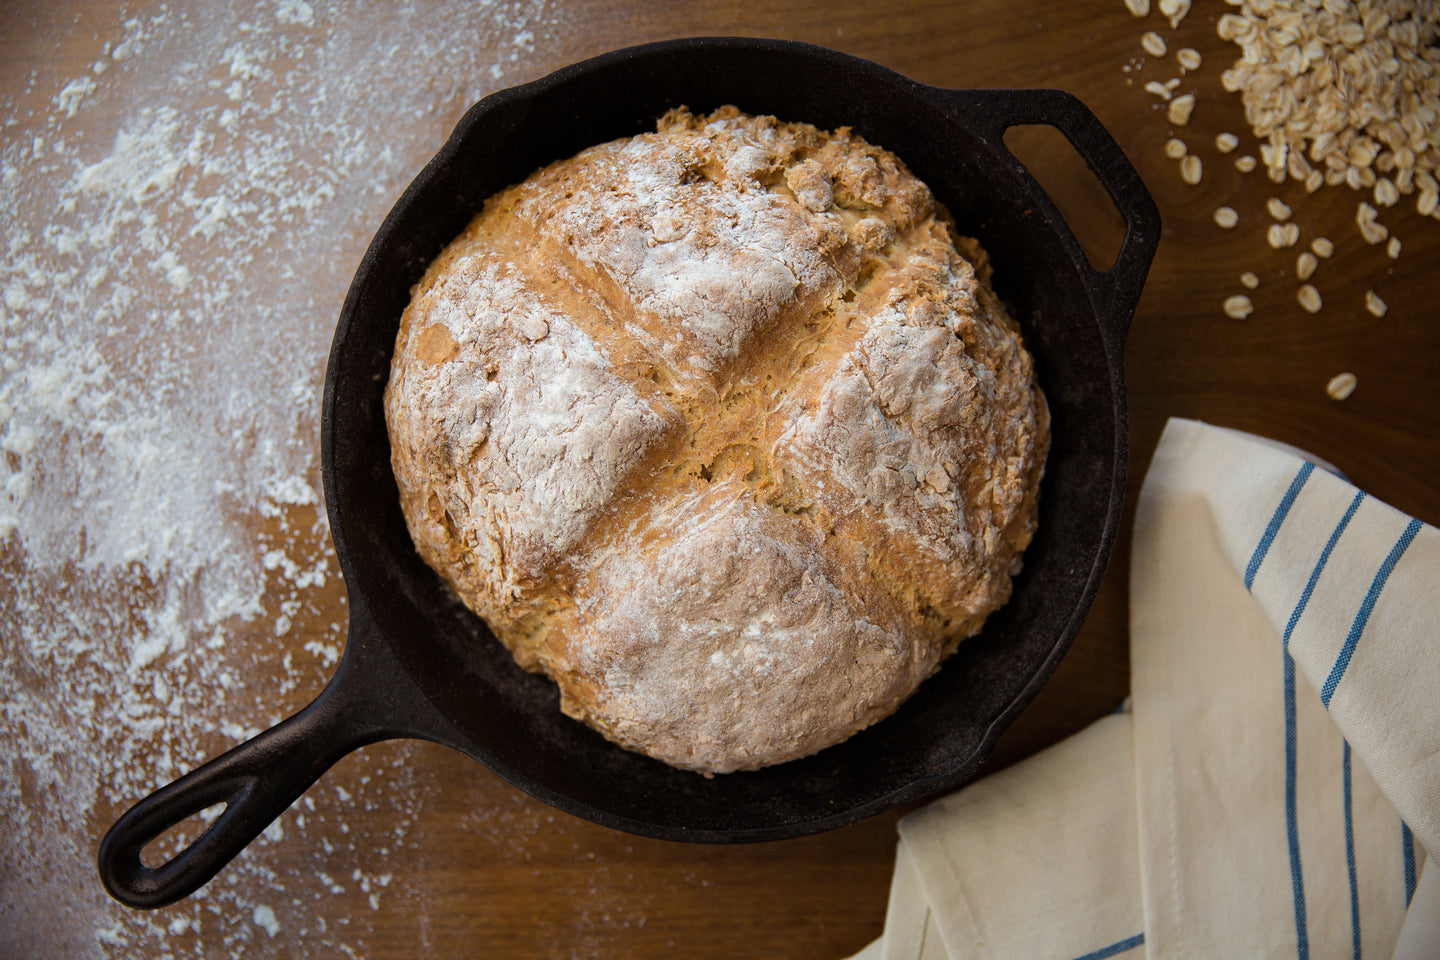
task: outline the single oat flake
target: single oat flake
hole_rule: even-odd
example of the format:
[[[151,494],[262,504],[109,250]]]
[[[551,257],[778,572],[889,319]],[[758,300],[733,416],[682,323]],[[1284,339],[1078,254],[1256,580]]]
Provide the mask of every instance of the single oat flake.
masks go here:
[[[1172,29],[1176,29],[1191,10],[1191,0],[1158,0],[1158,11],[1167,18]]]
[[[1234,319],[1245,319],[1253,313],[1254,308],[1253,303],[1249,297],[1244,295],[1233,295],[1224,301],[1222,307],[1225,314]]]
[[[1186,94],[1172,99],[1167,110],[1167,119],[1174,125],[1183,126],[1188,124],[1194,109],[1196,99],[1194,94]]]
[[[1356,222],[1364,239],[1368,244],[1375,245],[1385,241],[1389,234],[1388,228],[1377,222],[1378,212],[1376,208],[1365,202],[1360,202],[1357,207]]]
[[[1326,392],[1330,398],[1339,401],[1345,400],[1352,395],[1358,383],[1358,379],[1353,373],[1345,372],[1336,375],[1329,380],[1326,387]]]
[[[1186,156],[1181,162],[1181,176],[1185,183],[1195,186],[1201,182],[1203,170],[1202,162],[1198,156],[1192,154]]]
[[[1367,290],[1365,296],[1365,303],[1367,311],[1377,318],[1381,318],[1385,316],[1388,310],[1387,304],[1372,290]]]
[[[1296,264],[1296,277],[1303,281],[1308,281],[1315,273],[1318,267],[1318,259],[1314,253],[1307,251],[1298,256]]]

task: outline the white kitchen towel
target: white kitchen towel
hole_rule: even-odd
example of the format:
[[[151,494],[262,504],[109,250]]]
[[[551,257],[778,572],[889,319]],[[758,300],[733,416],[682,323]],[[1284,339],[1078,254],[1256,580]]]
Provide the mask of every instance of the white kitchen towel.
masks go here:
[[[948,959],[1107,956],[1138,947],[1125,960],[1144,958],[1132,754],[1132,717],[1122,713],[1107,717],[1047,751],[935,803],[900,822],[900,861],[908,858],[923,890],[933,924]],[[887,950],[884,960],[919,960],[924,954]],[[962,826],[981,823],[983,830]]]
[[[1397,539],[1412,547],[1419,525],[1310,462],[1245,435],[1176,419],[1167,425],[1148,472],[1136,511],[1130,577],[1132,686],[1141,871],[1147,947],[1153,957],[1391,957],[1414,882],[1415,844],[1370,773],[1384,757],[1344,738],[1318,692],[1336,667],[1337,652],[1317,671],[1295,669],[1337,648],[1333,635],[1356,637],[1342,683],[1371,692],[1370,716],[1397,735],[1435,745],[1440,731],[1440,700],[1399,715],[1383,706],[1386,690],[1361,676],[1380,662],[1358,657],[1360,647],[1398,653],[1392,638],[1375,639],[1374,628],[1390,622],[1392,609],[1417,609],[1435,602],[1435,530],[1428,532],[1430,590],[1423,587],[1424,549],[1396,554]],[[1403,639],[1417,645],[1406,660],[1426,659],[1424,636],[1408,628]],[[1432,690],[1440,691],[1440,660],[1429,654]],[[1438,782],[1412,808],[1435,804]]]
[[[897,920],[865,955],[932,960],[937,934],[947,957],[1035,958],[1041,960],[1244,957],[1440,958],[1440,879],[1424,864],[1440,833],[1440,533],[1366,496],[1302,457],[1252,437],[1190,421],[1171,420],[1156,451],[1137,506],[1131,576],[1132,717],[1107,717],[1070,740],[902,820],[892,910]]]
[[[878,948],[874,960],[949,960],[913,860],[903,840],[897,847],[895,871],[893,878],[884,934],[877,942]]]
[[[1426,859],[1418,884],[1403,924],[1392,960],[1433,960],[1440,952],[1440,912],[1440,869],[1436,865],[1436,860],[1432,857]]]

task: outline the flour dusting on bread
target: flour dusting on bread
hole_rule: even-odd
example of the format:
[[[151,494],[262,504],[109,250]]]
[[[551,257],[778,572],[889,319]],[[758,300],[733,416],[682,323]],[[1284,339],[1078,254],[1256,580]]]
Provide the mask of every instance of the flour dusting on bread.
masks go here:
[[[562,709],[624,746],[706,775],[762,767],[819,751],[891,713],[1005,599],[1033,531],[1049,418],[1018,328],[989,288],[989,261],[896,157],[841,128],[832,133],[725,108],[703,117],[677,108],[653,132],[589,148],[499,193],[426,271],[401,322],[385,404],[401,501],[415,545],[528,669],[544,671],[560,685]]]

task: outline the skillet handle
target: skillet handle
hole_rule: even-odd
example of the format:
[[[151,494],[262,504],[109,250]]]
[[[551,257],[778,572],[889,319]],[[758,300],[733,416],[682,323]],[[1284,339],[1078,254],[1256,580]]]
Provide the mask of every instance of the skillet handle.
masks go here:
[[[1081,265],[1087,290],[1101,322],[1112,361],[1118,361],[1123,355],[1124,341],[1160,237],[1161,222],[1158,208],[1131,162],[1095,115],[1074,95],[1059,89],[944,90],[946,106],[955,113],[1030,185],[1044,216],[1057,228]],[[1124,219],[1126,232],[1114,265],[1102,272],[1090,266],[1067,223],[1034,178],[1004,144],[1003,135],[1010,126],[1042,124],[1057,128],[1077,151],[1106,190]]]
[[[182,899],[210,880],[344,755],[367,744],[401,735],[446,741],[442,720],[409,678],[378,634],[370,614],[351,597],[349,637],[338,671],[315,701],[293,716],[181,777],[134,805],[108,830],[99,847],[98,868],[104,888],[118,901],[134,908],[158,908]],[[153,869],[141,861],[143,847],[191,816],[219,802],[226,807],[202,834],[167,862]]]

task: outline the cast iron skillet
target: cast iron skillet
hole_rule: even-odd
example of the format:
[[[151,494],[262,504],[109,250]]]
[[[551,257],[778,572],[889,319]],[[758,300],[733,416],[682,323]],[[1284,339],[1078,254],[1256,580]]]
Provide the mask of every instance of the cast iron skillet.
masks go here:
[[[140,801],[111,828],[99,848],[99,872],[110,895],[133,907],[158,907],[184,897],[206,882],[343,755],[373,741],[410,736],[446,744],[477,760],[513,784],[561,810],[620,830],[666,839],[716,843],[790,838],[834,828],[974,780],[997,738],[1048,678],[1076,635],[1106,567],[1122,509],[1127,455],[1122,359],[1125,336],[1159,236],[1159,213],[1133,167],[1087,107],[1058,90],[947,90],[921,85],[879,65],[819,47],[775,40],[700,38],[664,42],[613,52],[486,98],[472,108],[386,218],[358,269],[337,325],[325,384],[322,443],[326,506],[351,609],[348,642],[336,674],[314,702],[296,715]],[[681,103],[702,112],[725,104],[830,128],[844,125],[902,157],[993,256],[996,287],[1020,320],[1053,414],[1053,442],[1040,502],[1042,518],[1011,601],[891,718],[815,756],[762,770],[707,779],[618,748],[560,713],[552,683],[521,671],[483,623],[463,608],[416,555],[404,524],[391,471],[381,402],[400,314],[425,267],[497,190],[589,145],[653,129],[659,115]],[[1126,221],[1126,236],[1113,269],[1093,270],[1054,205],[1001,141],[1007,127],[1048,123],[1064,133],[1106,188]],[[157,869],[141,864],[141,849],[171,826],[217,802],[226,808],[197,840]]]

